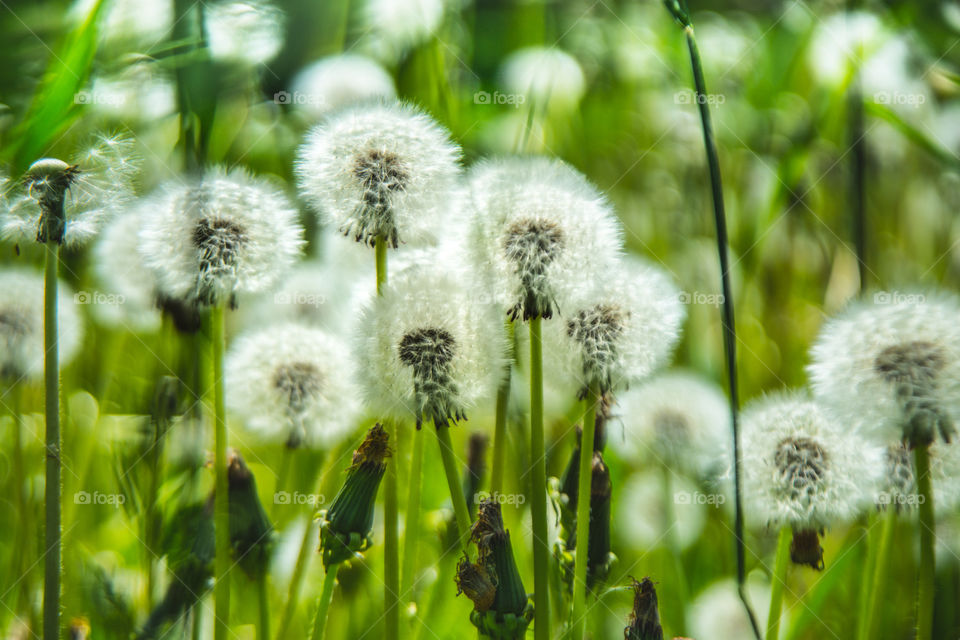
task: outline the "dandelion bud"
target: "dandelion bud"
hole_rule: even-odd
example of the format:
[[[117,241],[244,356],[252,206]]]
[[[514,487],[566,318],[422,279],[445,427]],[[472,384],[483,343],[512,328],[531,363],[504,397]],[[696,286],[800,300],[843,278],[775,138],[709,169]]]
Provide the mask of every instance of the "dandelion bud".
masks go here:
[[[386,468],[386,458],[390,456],[387,433],[379,423],[369,430],[365,439],[354,453],[352,462],[343,485],[328,510],[321,512],[320,547],[325,568],[344,561],[370,546],[376,496]]]
[[[250,577],[257,578],[267,570],[272,546],[272,536],[273,528],[258,496],[255,478],[238,452],[231,450],[227,469],[229,490],[230,530],[231,542],[237,562]]]
[[[642,581],[632,580],[634,595],[633,607],[628,619],[628,624],[624,631],[624,640],[663,640],[663,632],[660,623],[657,597],[653,581],[649,577],[645,577]]]
[[[89,640],[91,628],[87,619],[82,617],[76,617],[71,620],[68,632],[68,636],[69,640]]]

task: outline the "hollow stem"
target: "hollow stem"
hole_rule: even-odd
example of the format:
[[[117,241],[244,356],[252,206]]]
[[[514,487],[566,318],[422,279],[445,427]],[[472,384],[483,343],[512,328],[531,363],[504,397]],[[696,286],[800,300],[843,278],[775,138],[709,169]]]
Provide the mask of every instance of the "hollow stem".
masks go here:
[[[336,581],[336,575],[339,565],[334,564],[327,567],[321,594],[318,601],[318,605],[311,636],[311,640],[322,640],[324,636],[329,606],[331,602]]]
[[[599,389],[592,383],[587,390],[584,421],[581,438],[578,481],[578,491],[576,525],[576,547],[573,589],[573,610],[571,624],[573,640],[579,640],[584,637],[586,625],[586,587],[588,555],[592,468],[597,407],[600,401]]]
[[[880,538],[875,555],[875,564],[870,586],[865,618],[859,627],[863,630],[862,640],[874,637],[872,633],[880,619],[884,593],[890,569],[891,554],[890,550],[897,521],[897,513],[891,504],[884,516]]]
[[[771,583],[771,595],[767,625],[766,640],[779,640],[780,621],[784,588],[786,582],[788,565],[790,558],[790,547],[792,539],[792,528],[784,525],[780,530],[777,545],[774,571]]]
[[[257,636],[258,640],[267,640],[270,636],[270,609],[268,583],[269,578],[269,574],[265,569],[257,580],[259,615],[259,627],[257,630]]]
[[[58,345],[58,277],[60,257],[60,247],[55,241],[46,242],[44,301],[44,333],[45,425],[46,468],[45,473],[45,534],[43,612],[43,640],[57,640],[60,636],[61,529],[61,471],[60,392]]]
[[[230,551],[229,510],[227,464],[227,435],[223,372],[223,364],[225,345],[225,311],[223,305],[218,304],[211,307],[209,316],[210,326],[210,352],[212,361],[215,441],[215,497],[214,512],[215,534],[215,607],[214,636],[215,640],[228,640],[230,605],[230,588],[228,576],[231,564]]]
[[[442,461],[451,497],[451,501],[453,506],[460,544],[465,549],[469,538],[471,526],[471,519],[464,495],[460,478],[460,472],[457,466],[449,431],[451,427],[434,425]]]
[[[550,640],[549,563],[549,545],[548,541],[545,442],[543,414],[543,366],[541,317],[535,317],[529,321],[530,347],[530,382],[531,466],[530,499],[533,530],[534,582],[534,631],[536,640]],[[593,449],[588,445],[587,450]]]
[[[411,601],[413,598],[420,533],[419,528],[419,518],[421,502],[422,468],[424,441],[422,430],[414,430],[412,437],[412,449],[411,464],[409,472],[404,541],[404,546],[401,581],[403,592]]]
[[[920,559],[918,582],[916,638],[920,640],[931,640],[933,628],[935,563],[934,547],[935,523],[932,484],[930,474],[929,446],[916,446],[914,450],[915,471],[919,498],[919,525]]]
[[[503,477],[507,444],[506,430],[507,422],[507,414],[510,392],[512,361],[511,357],[511,362],[507,364],[506,371],[497,393],[495,421],[495,430],[493,448],[491,476],[491,494],[496,495],[503,492]],[[511,351],[512,352],[514,341],[514,323],[507,319],[505,326]]]

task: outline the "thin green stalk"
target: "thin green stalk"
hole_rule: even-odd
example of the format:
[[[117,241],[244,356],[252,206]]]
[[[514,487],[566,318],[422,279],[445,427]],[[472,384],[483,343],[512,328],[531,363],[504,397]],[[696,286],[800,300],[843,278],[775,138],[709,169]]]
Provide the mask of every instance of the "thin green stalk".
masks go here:
[[[573,610],[571,622],[572,638],[578,640],[584,637],[586,625],[586,587],[588,556],[592,469],[597,408],[600,401],[600,391],[595,383],[591,383],[586,394],[586,407],[582,431],[579,462],[576,527],[576,547],[573,589]]]
[[[283,640],[286,636],[298,603],[300,586],[308,565],[316,533],[315,521],[311,519],[306,524],[298,555],[290,581],[287,598],[278,629],[275,640]]]
[[[849,145],[851,156],[851,162],[848,189],[849,189],[849,202],[852,215],[852,233],[858,266],[860,292],[865,291],[868,284],[866,211],[865,196],[866,150],[864,128],[864,110],[859,69],[854,71],[848,95],[848,115]]]
[[[512,362],[512,357],[511,362],[507,364],[505,375],[498,390],[496,402],[495,429],[492,458],[491,481],[491,494],[496,495],[503,492],[503,477],[507,444],[506,430],[507,422],[507,413],[510,393]],[[512,352],[514,341],[514,326],[512,321],[506,319],[505,326],[508,337],[508,342]]]
[[[424,436],[421,430],[415,430],[412,439],[412,454],[408,482],[408,494],[407,498],[401,583],[403,592],[411,602],[414,597],[414,589],[420,533],[419,526],[419,519],[421,503],[422,469],[424,442]]]
[[[771,595],[765,640],[778,640],[784,588],[786,583],[788,566],[790,558],[790,547],[792,539],[792,528],[784,525],[780,530],[777,545],[774,571],[771,582]]]
[[[867,608],[867,616],[860,626],[863,631],[862,640],[866,640],[873,637],[872,633],[881,616],[881,608],[886,605],[883,597],[889,574],[892,557],[891,546],[898,518],[896,510],[891,504],[884,517],[879,544],[877,548],[874,571],[872,576]]]
[[[215,558],[215,607],[214,636],[215,640],[227,640],[229,629],[230,599],[230,588],[228,576],[231,564],[230,551],[229,512],[227,464],[227,435],[223,372],[223,364],[225,345],[225,311],[223,305],[215,305],[210,310],[210,340],[213,380],[215,443],[215,499],[214,512],[216,553]]]
[[[45,437],[46,456],[45,485],[45,536],[43,614],[43,640],[58,640],[60,636],[61,531],[61,477],[60,390],[58,345],[58,276],[60,257],[60,245],[51,239],[46,245],[45,283],[44,292],[44,332],[45,418],[46,422]]]
[[[339,565],[338,563],[327,567],[321,594],[319,598],[313,629],[311,636],[311,640],[322,640],[324,636],[329,607],[332,600],[333,592],[336,581],[336,575]]]
[[[464,495],[460,478],[460,472],[457,466],[450,435],[450,427],[434,424],[442,461],[454,510],[459,539],[462,547],[466,548],[471,527],[471,519]]]
[[[550,640],[549,565],[550,550],[548,541],[545,442],[543,412],[543,366],[541,317],[535,317],[529,321],[530,357],[530,377],[531,469],[530,496],[533,533],[534,579],[534,624],[535,640]],[[588,444],[587,449],[593,449]]]
[[[877,566],[877,535],[874,531],[877,522],[875,513],[871,512],[866,515],[866,519],[863,526],[863,542],[866,546],[866,553],[860,570],[861,578],[858,591],[857,610],[856,636],[857,640],[865,640],[865,635],[868,631],[869,601],[872,582]]]
[[[257,640],[266,640],[270,638],[270,609],[268,583],[269,577],[268,571],[264,570],[257,580],[259,615],[259,627],[257,630]]]
[[[915,472],[919,499],[919,525],[920,557],[917,604],[917,640],[931,640],[933,633],[935,559],[934,553],[935,523],[932,484],[930,474],[929,445],[923,445],[914,447]]]

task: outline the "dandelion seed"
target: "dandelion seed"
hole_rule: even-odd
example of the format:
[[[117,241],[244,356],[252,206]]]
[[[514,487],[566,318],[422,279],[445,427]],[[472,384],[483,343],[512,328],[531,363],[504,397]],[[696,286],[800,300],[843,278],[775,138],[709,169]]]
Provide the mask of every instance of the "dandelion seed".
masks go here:
[[[812,362],[808,369],[814,394],[849,424],[856,425],[886,443],[900,439],[912,447],[929,444],[939,437],[947,443],[953,437],[960,414],[960,328],[955,320],[960,314],[960,303],[952,294],[917,295],[887,301],[880,297],[873,303],[859,303],[825,324],[811,351]]]
[[[392,77],[380,64],[362,55],[348,53],[322,58],[302,69],[294,78],[291,85],[294,99],[293,106],[308,115],[316,118],[354,104],[379,100],[390,101],[396,98],[396,91]]]
[[[294,261],[301,251],[303,231],[297,220],[297,213],[284,194],[262,179],[252,177],[242,170],[230,171],[214,170],[205,176],[185,184],[169,184],[151,205],[153,213],[145,219],[139,238],[145,264],[156,272],[161,294],[177,299],[198,301],[203,304],[215,304],[232,299],[238,293],[261,291],[272,284]]]
[[[450,214],[449,200],[459,173],[459,148],[450,141],[449,134],[428,116],[409,106],[393,103],[357,107],[340,112],[310,132],[300,151],[296,169],[302,194],[330,225],[346,236],[372,247],[377,237],[383,237],[394,249],[401,244],[436,244]]]
[[[44,277],[27,268],[8,268],[2,270],[0,278],[0,378],[10,381],[17,381],[23,378],[37,380],[42,377],[44,369]],[[59,360],[61,368],[69,363],[79,350],[83,329],[83,322],[76,303],[77,299],[70,288],[61,281],[58,303],[59,345]]]
[[[238,2],[228,0],[205,4],[205,25],[211,56],[216,60],[253,66],[266,63],[273,59],[280,50],[283,43],[283,13],[275,6],[267,2],[256,1]]]
[[[558,107],[573,108],[578,104],[584,95],[586,82],[582,68],[575,58],[568,53],[556,47],[528,47],[513,52],[506,59],[501,72],[505,89],[513,94],[521,95],[534,104],[554,108]]]
[[[351,433],[358,412],[357,391],[352,384],[352,364],[349,352],[339,341],[320,329],[294,324],[284,324],[265,328],[243,335],[230,349],[226,363],[227,378],[226,383],[228,408],[243,419],[252,432],[268,440],[282,439],[289,446],[309,445],[327,448],[340,442]]]

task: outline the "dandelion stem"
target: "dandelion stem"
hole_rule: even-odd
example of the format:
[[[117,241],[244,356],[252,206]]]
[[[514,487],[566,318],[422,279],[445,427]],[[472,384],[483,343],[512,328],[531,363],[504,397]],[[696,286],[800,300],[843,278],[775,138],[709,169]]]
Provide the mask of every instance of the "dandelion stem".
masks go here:
[[[866,547],[866,551],[860,572],[861,578],[858,591],[857,606],[858,610],[856,628],[856,640],[864,640],[868,630],[869,600],[872,583],[877,567],[877,534],[873,531],[878,521],[874,513],[870,512],[866,515],[863,525],[863,542]]]
[[[917,640],[931,640],[933,628],[935,562],[934,549],[935,523],[932,484],[930,474],[929,445],[919,445],[914,448],[914,458],[918,495],[920,557],[917,604]]]
[[[215,500],[214,511],[215,533],[215,610],[214,633],[215,640],[227,640],[229,628],[230,600],[230,588],[228,576],[231,564],[230,553],[229,509],[227,463],[227,435],[223,372],[223,362],[225,346],[225,308],[219,304],[211,307],[209,316],[210,328],[210,342],[213,378],[215,445]]]
[[[600,391],[595,382],[588,386],[585,402],[586,406],[581,438],[578,478],[576,529],[576,547],[573,589],[573,611],[571,625],[573,640],[579,640],[584,637],[586,622],[586,587],[588,556],[592,469],[597,408],[600,402]]]
[[[283,640],[286,636],[298,603],[300,586],[311,555],[311,542],[316,534],[315,520],[311,519],[306,524],[297,559],[288,589],[287,599],[278,628],[275,640]]]
[[[257,636],[258,640],[267,640],[270,636],[270,615],[269,592],[268,588],[269,572],[264,570],[257,579],[259,614],[259,628],[257,631]]]
[[[530,496],[533,531],[534,578],[534,631],[536,640],[550,640],[549,571],[549,548],[548,543],[545,444],[543,413],[543,368],[541,317],[533,317],[529,323],[530,345],[530,375],[531,471]]]
[[[420,532],[419,527],[419,517],[421,502],[422,468],[424,437],[422,430],[414,430],[412,438],[412,454],[408,482],[408,494],[407,498],[401,585],[404,593],[412,600],[414,591],[414,578],[416,570]]]
[[[60,257],[60,245],[52,240],[46,243],[44,302],[44,331],[45,417],[46,423],[45,438],[46,454],[45,499],[45,539],[43,613],[43,640],[58,640],[60,635],[61,525],[61,471],[60,394],[58,343],[58,276]]]
[[[780,622],[783,594],[787,576],[787,572],[790,555],[790,547],[792,539],[792,528],[784,525],[780,530],[777,545],[774,570],[771,582],[771,596],[767,624],[766,640],[775,640],[779,639]]]
[[[336,581],[336,574],[340,564],[333,564],[327,567],[321,594],[318,600],[318,605],[311,637],[311,640],[322,640],[324,636],[329,606],[332,600],[333,592]]]
[[[465,548],[468,541],[471,524],[471,520],[463,491],[459,472],[454,455],[449,426],[435,425],[435,429],[437,436],[441,457],[452,501],[458,532],[458,539],[461,545]]]
[[[503,477],[507,444],[506,432],[507,414],[510,392],[512,361],[511,356],[511,362],[507,364],[505,375],[497,392],[492,466],[491,475],[491,494],[496,495],[503,492]],[[506,320],[505,326],[511,351],[512,352],[514,341],[514,326],[512,321]]]
[[[872,632],[880,617],[881,606],[890,568],[891,555],[890,550],[897,520],[897,513],[895,508],[888,506],[888,511],[884,517],[879,544],[877,548],[874,571],[872,576],[866,611],[867,615],[860,625],[862,632],[861,639],[866,640],[873,637]]]
[[[867,287],[868,282],[865,195],[866,151],[864,139],[864,110],[859,69],[855,70],[848,94],[848,117],[849,141],[851,152],[851,163],[848,188],[852,218],[852,232],[858,267],[860,291],[863,292]]]

